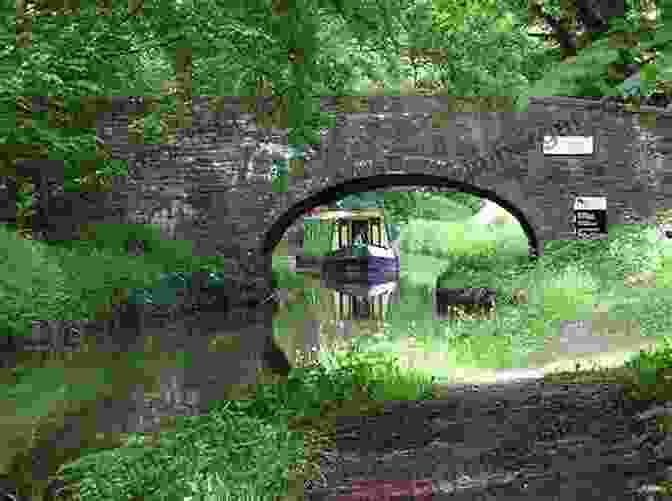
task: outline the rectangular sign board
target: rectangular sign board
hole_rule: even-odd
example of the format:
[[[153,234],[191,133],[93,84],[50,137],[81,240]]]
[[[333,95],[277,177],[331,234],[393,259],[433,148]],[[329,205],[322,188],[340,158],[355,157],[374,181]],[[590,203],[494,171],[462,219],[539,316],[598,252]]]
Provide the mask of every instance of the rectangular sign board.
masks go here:
[[[543,154],[548,155],[572,156],[581,155],[592,155],[594,152],[594,136],[544,136],[543,149]]]
[[[583,239],[604,238],[607,236],[606,197],[594,197],[580,196],[575,199],[573,213],[574,211],[573,223],[575,234],[578,238]]]

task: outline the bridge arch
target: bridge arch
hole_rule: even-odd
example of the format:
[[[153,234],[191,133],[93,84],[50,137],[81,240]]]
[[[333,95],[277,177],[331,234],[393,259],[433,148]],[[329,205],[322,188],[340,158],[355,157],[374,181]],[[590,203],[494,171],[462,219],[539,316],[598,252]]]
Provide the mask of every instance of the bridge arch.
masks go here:
[[[536,260],[541,254],[540,243],[535,231],[525,214],[512,202],[490,189],[483,188],[447,177],[427,174],[397,174],[390,173],[351,179],[324,189],[298,202],[292,206],[274,222],[264,237],[263,254],[269,255],[280,241],[287,229],[299,218],[315,207],[331,203],[350,194],[369,191],[384,188],[408,186],[433,186],[458,189],[460,191],[490,200],[499,205],[512,214],[520,224],[527,237],[531,260]]]

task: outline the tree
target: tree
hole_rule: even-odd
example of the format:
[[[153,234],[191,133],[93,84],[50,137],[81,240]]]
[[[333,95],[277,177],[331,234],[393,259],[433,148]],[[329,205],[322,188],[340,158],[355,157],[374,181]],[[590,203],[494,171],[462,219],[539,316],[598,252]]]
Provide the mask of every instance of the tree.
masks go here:
[[[290,142],[300,146],[318,138],[317,131],[331,123],[315,111],[315,90],[343,91],[349,79],[347,66],[337,61],[330,65],[330,53],[322,53],[318,41],[321,21],[334,25],[339,15],[362,43],[372,41],[385,46],[390,9],[377,10],[372,4],[342,6],[338,1],[304,1],[287,8],[261,0],[246,3],[237,10],[226,9],[213,0],[206,5],[168,0],[117,2],[109,0],[99,6],[67,4],[55,7],[49,2],[19,2],[17,15],[5,11],[1,39],[5,48],[0,54],[0,66],[10,77],[0,84],[4,109],[18,107],[17,117],[0,125],[0,136],[3,142],[2,175],[16,177],[16,159],[62,156],[66,190],[105,189],[111,177],[127,173],[123,164],[106,158],[99,142],[97,151],[92,120],[101,109],[102,96],[114,94],[156,94],[163,85],[163,96],[147,100],[152,110],[131,125],[145,142],[169,139],[177,118],[185,118],[193,89],[198,86],[199,93],[211,95],[251,93],[254,102],[260,85],[269,87],[277,105],[266,123],[262,112],[257,122],[267,126],[275,120],[290,130]],[[35,119],[29,94],[55,96],[48,99],[48,120]],[[234,93],[220,87],[222,81],[231,83]],[[217,75],[212,73],[212,67],[223,68]]]
[[[520,74],[526,76],[530,85],[518,87],[523,91],[517,101],[519,109],[525,109],[529,95],[565,95],[601,98],[612,96],[623,96],[626,85],[642,96],[641,104],[665,105],[669,100],[665,96],[668,85],[666,64],[662,58],[662,49],[670,37],[665,35],[664,22],[661,15],[654,23],[651,13],[653,2],[647,0],[641,3],[628,0],[617,2],[602,0],[577,0],[569,3],[557,0],[535,1],[529,3],[518,0],[498,0],[494,2],[474,0],[460,2],[437,0],[433,3],[439,14],[434,16],[438,27],[443,28],[447,19],[451,37],[460,32],[460,25],[469,26],[472,19],[478,20],[476,27],[485,24],[480,12],[493,17],[498,13],[506,13],[497,22],[501,31],[515,31],[523,14],[530,17],[527,38],[543,37],[545,50],[532,52],[524,56]],[[549,33],[533,33],[529,29],[541,23]],[[465,16],[455,11],[465,6]],[[655,67],[649,65],[655,56]],[[456,69],[455,75],[462,74]]]
[[[0,175],[13,177],[19,181],[18,193],[24,195],[16,201],[22,210],[28,210],[26,201],[36,199],[31,191],[23,189],[30,185],[28,177],[17,176],[17,163],[18,159],[63,158],[63,173],[55,173],[64,177],[65,189],[104,189],[109,178],[126,172],[119,163],[110,159],[91,124],[80,110],[76,115],[68,111],[81,94],[99,93],[103,88],[98,81],[110,66],[91,49],[97,45],[90,43],[102,34],[97,27],[84,27],[77,16],[83,13],[68,3],[57,12],[47,3],[41,4],[18,2],[16,15],[5,14],[1,19],[5,29],[1,30],[2,46],[6,48],[0,55],[0,67],[5,75],[12,75],[0,84],[0,95],[5,119],[0,125],[0,137],[2,141],[0,163]],[[35,115],[31,95],[49,95],[47,114]],[[128,46],[122,36],[105,40],[109,45],[123,50]],[[44,50],[34,49],[37,44]],[[38,32],[33,28],[40,25]]]
[[[426,20],[421,9],[418,13],[411,7],[406,14],[403,33],[407,34],[403,56],[413,68],[414,90],[422,94],[445,93],[455,97],[455,109],[474,110],[473,98],[507,98],[515,100],[520,91],[526,88],[550,66],[548,51],[539,41],[527,36],[527,3],[517,5],[512,1],[473,0],[456,2],[452,0],[432,0],[432,19]],[[493,109],[493,103],[482,101],[482,108]],[[498,17],[497,22],[492,22],[493,17]]]
[[[622,98],[627,90],[629,94],[642,97],[638,104],[649,104],[663,105],[669,102],[669,98],[664,99],[668,67],[664,54],[672,37],[667,33],[664,21],[651,23],[651,7],[640,12],[635,2],[627,0],[619,6],[618,2],[576,0],[576,8],[561,11],[555,2],[549,5],[537,2],[530,5],[530,18],[542,20],[552,31],[551,37],[560,45],[560,58],[562,62],[554,71],[550,71],[531,88],[520,101],[522,107],[526,108],[528,95],[560,95],[590,96],[603,99]],[[636,74],[641,75],[635,89],[628,78]],[[583,33],[578,33],[577,27],[583,28]]]
[[[330,206],[335,209],[346,209],[350,210],[357,209],[382,208],[385,214],[388,230],[391,234],[398,235],[399,230],[399,226],[407,224],[410,218],[414,217],[417,213],[417,199],[415,195],[408,191],[389,191],[381,189],[377,190],[350,194],[341,198]]]
[[[65,3],[65,15],[56,15],[49,2],[18,2],[19,14],[7,11],[2,19],[0,66],[9,77],[0,84],[3,107],[17,109],[16,120],[5,119],[0,128],[4,149],[3,174],[13,176],[16,158],[63,158],[66,190],[105,189],[112,177],[125,174],[125,165],[111,161],[105,145],[96,140],[92,122],[108,95],[145,95],[149,111],[131,124],[139,140],[147,143],[172,140],[177,126],[188,124],[191,95],[242,95],[261,127],[279,126],[288,130],[290,144],[300,148],[319,140],[319,131],[333,125],[333,118],[318,112],[319,97],[328,94],[339,96],[366,94],[368,84],[379,81],[387,93],[411,77],[413,93],[448,92],[455,96],[508,96],[514,99],[538,80],[550,80],[555,51],[527,34],[527,2],[522,0],[433,0],[362,0],[353,3],[336,0],[302,0],[298,2],[253,0],[241,3],[238,9],[225,9],[219,1],[153,0],[126,2],[107,0],[96,6]],[[565,93],[587,83],[600,64],[576,64],[584,53],[604,54],[605,18],[611,29],[614,17],[605,16],[603,1],[596,7],[583,0],[576,18],[594,34],[592,46],[580,50],[574,66],[589,70],[580,78],[556,84]],[[541,14],[562,35],[559,0],[543,6]],[[33,114],[31,95],[49,95],[47,117]],[[634,26],[632,0],[628,0],[626,21]],[[663,34],[652,41],[654,50],[666,42]],[[620,51],[636,60],[634,48]],[[650,77],[650,70],[642,66],[643,81]],[[489,22],[495,13],[505,13],[494,23]],[[344,98],[344,108],[356,105]]]

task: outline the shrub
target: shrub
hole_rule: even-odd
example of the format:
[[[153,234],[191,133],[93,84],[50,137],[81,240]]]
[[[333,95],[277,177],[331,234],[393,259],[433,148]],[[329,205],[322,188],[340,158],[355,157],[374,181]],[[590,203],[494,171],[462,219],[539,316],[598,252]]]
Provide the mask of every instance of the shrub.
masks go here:
[[[0,302],[3,306],[0,316],[0,325],[7,330],[2,335],[25,334],[30,332],[32,320],[64,319],[65,312],[69,312],[72,305],[69,296],[69,286],[67,278],[61,267],[51,259],[44,245],[39,242],[24,239],[4,226],[0,224]]]

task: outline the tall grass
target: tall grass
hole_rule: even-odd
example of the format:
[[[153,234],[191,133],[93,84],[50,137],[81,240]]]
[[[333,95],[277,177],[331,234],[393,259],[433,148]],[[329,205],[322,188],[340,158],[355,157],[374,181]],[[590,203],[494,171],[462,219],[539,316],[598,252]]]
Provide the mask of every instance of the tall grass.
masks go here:
[[[415,219],[405,226],[402,233],[400,249],[407,253],[430,255],[443,258],[450,258],[456,256],[473,258],[480,257],[494,257],[500,259],[515,256],[527,255],[527,240],[522,229],[519,225],[507,225],[493,229],[486,228],[462,222],[453,221],[421,220]]]
[[[160,441],[149,446],[145,434],[133,434],[124,447],[89,451],[78,460],[63,466],[60,476],[77,489],[79,500],[127,499],[134,496],[146,499],[208,499],[235,498],[268,499],[303,487],[303,479],[315,477],[315,458],[328,434],[319,431],[339,409],[360,410],[373,402],[382,402],[390,398],[425,398],[431,381],[398,373],[385,357],[379,357],[371,366],[360,353],[349,358],[337,354],[338,363],[330,369],[308,365],[295,368],[284,383],[280,384],[268,375],[260,374],[260,383],[248,389],[248,398],[228,400],[223,393],[221,406],[206,415],[179,420],[175,433],[163,432]],[[8,232],[3,236],[3,264],[7,270],[22,267],[24,274],[2,274],[1,289],[6,295],[13,291],[16,303],[3,303],[5,316],[23,319],[27,329],[30,318],[43,319],[61,315],[87,315],[108,299],[114,287],[149,286],[166,271],[196,269],[217,266],[216,260],[192,259],[188,246],[150,239],[145,256],[126,256],[124,241],[132,234],[147,239],[156,238],[155,232],[149,231],[140,236],[138,228],[102,228],[90,241],[49,245],[36,241],[27,241]],[[44,279],[44,307],[31,293],[30,275],[25,275],[25,263],[32,262],[33,276]],[[52,299],[59,292],[79,310],[63,309],[51,313],[49,308],[59,306]],[[292,277],[287,270],[274,270],[274,281],[287,286]],[[389,384],[382,384],[387,366]],[[274,454],[268,454],[269,443],[274,444]],[[12,287],[24,293],[19,297]],[[12,334],[20,331],[18,323]]]
[[[59,475],[78,488],[80,500],[94,499],[98,501],[140,498],[148,501],[171,499],[269,499],[273,497],[300,499],[305,479],[319,477],[319,458],[323,450],[333,445],[333,426],[338,416],[378,412],[386,400],[434,398],[435,379],[416,370],[403,368],[396,356],[365,350],[363,339],[337,351],[321,353],[318,362],[299,363],[283,381],[260,373],[260,382],[251,386],[245,399],[223,396],[220,404],[208,414],[179,420],[174,431],[164,432],[151,445],[146,435],[134,434],[123,447],[92,453],[62,467]],[[501,343],[514,343],[513,330],[523,328],[545,334],[548,319],[569,315],[593,303],[602,294],[624,292],[615,284],[627,273],[640,271],[645,265],[654,271],[659,288],[672,283],[671,258],[645,244],[647,239],[632,228],[611,228],[608,243],[552,242],[545,257],[533,266],[526,261],[526,252],[500,253],[501,247],[492,244],[492,232],[479,232],[456,223],[438,223],[434,221],[415,221],[403,230],[402,250],[449,258],[451,264],[441,277],[442,283],[458,282],[459,273],[469,274],[469,279],[529,286],[531,293],[528,311],[509,325],[491,323],[489,329],[499,329]],[[44,256],[32,269],[34,275],[50,268],[54,282],[66,291],[88,252],[91,267],[98,253],[111,256],[102,249],[77,249],[76,259],[55,253],[50,261],[40,243],[19,243],[7,236],[5,254],[31,251]],[[88,286],[101,291],[132,275],[147,277],[158,271],[149,258],[132,259],[119,256],[119,260],[100,261]],[[671,367],[672,345],[662,350],[633,357],[628,367],[642,375],[636,388],[650,399],[657,389],[649,383],[652,371]],[[297,285],[289,272],[275,267],[274,279],[280,288]],[[10,275],[3,285],[5,291],[13,286],[28,291],[18,275]],[[648,328],[669,331],[668,319],[656,318]],[[642,305],[642,312],[653,306],[648,302]],[[477,344],[481,336],[471,336],[472,342]],[[476,321],[467,328],[477,332]],[[424,343],[419,326],[418,342]],[[84,289],[73,286],[78,295]],[[24,301],[32,301],[24,291]],[[91,281],[103,280],[94,287]]]
[[[23,239],[4,225],[0,225],[0,252],[3,258],[0,262],[0,295],[3,307],[0,311],[0,324],[5,330],[4,335],[24,335],[30,331],[32,320],[75,320],[92,319],[113,300],[113,291],[149,288],[167,273],[188,271],[221,269],[221,257],[194,257],[191,242],[163,239],[156,228],[140,225],[99,224],[89,228],[89,238],[79,241],[61,242],[55,245]],[[142,256],[131,256],[126,252],[125,243],[130,238],[140,238],[147,244],[147,253]]]
[[[642,336],[663,341],[666,333],[672,333],[672,322],[666,313],[670,308],[670,245],[658,240],[654,228],[639,225],[611,226],[607,241],[556,241],[547,243],[544,257],[534,264],[529,261],[527,237],[519,225],[487,226],[474,225],[470,218],[458,222],[447,216],[444,221],[412,219],[402,232],[402,267],[414,271],[406,276],[416,286],[433,285],[450,288],[473,287],[490,287],[496,289],[498,301],[497,314],[492,322],[466,316],[455,322],[438,322],[431,320],[420,328],[420,334],[412,337],[429,352],[442,353],[444,367],[468,366],[485,368],[515,366],[524,362],[527,355],[542,348],[546,339],[557,332],[560,321],[589,319],[596,305],[607,301],[612,319],[636,319]],[[397,318],[404,307],[417,308],[409,296],[404,303],[390,312],[393,329],[367,344],[367,351],[409,355],[401,340],[389,338],[390,332],[398,336]],[[635,289],[622,285],[629,275],[636,276],[651,272],[655,278],[655,288]],[[512,306],[513,290],[526,290],[528,300],[525,305]],[[436,281],[436,265],[430,265],[424,274],[422,263],[433,258],[444,268]],[[425,363],[429,373],[438,368]]]
[[[283,383],[273,383],[261,373],[259,383],[250,390],[248,399],[226,400],[206,415],[178,419],[175,432],[161,432],[159,442],[148,446],[142,435],[133,435],[124,447],[90,454],[62,467],[59,476],[71,485],[77,485],[81,500],[125,499],[139,496],[148,501],[162,499],[181,499],[196,495],[198,499],[218,499],[248,495],[253,499],[275,499],[300,495],[305,480],[319,474],[317,463],[320,451],[331,442],[330,433],[336,416],[366,409],[373,412],[386,399],[431,398],[431,380],[417,376],[412,380],[400,372],[392,360],[380,355],[375,360],[355,350],[352,354],[335,353],[330,364],[297,366]],[[269,443],[273,452],[269,454]]]

